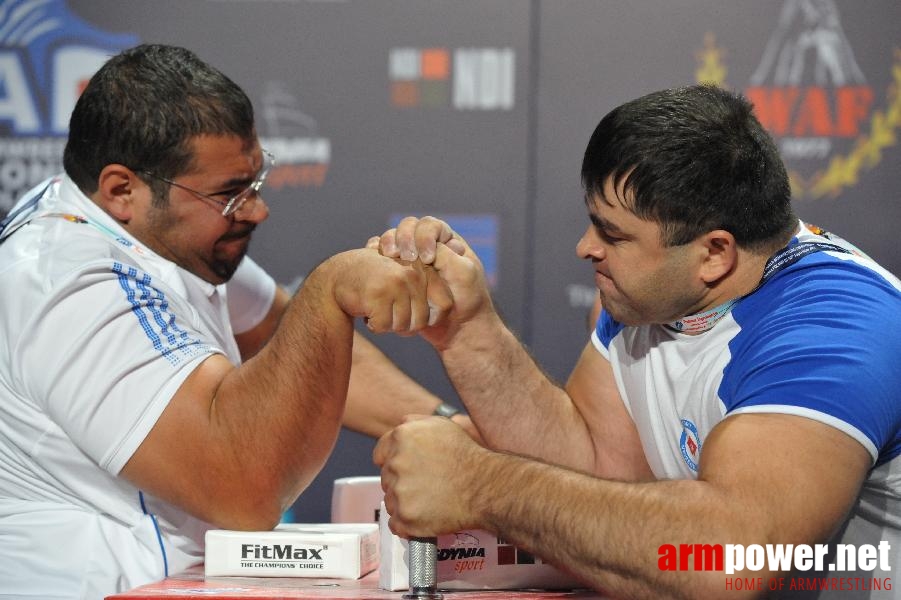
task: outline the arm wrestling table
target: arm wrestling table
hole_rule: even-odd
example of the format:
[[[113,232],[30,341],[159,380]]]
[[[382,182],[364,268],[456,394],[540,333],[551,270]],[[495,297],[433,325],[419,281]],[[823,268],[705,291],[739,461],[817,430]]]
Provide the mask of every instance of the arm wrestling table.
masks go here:
[[[196,566],[158,582],[141,586],[130,591],[107,596],[105,600],[155,600],[163,597],[172,600],[195,600],[199,598],[212,598],[222,600],[241,600],[249,598],[272,600],[304,599],[310,600],[400,600],[404,592],[392,592],[378,588],[378,571],[373,572],[357,580],[331,579],[256,577],[204,577],[203,566]],[[446,600],[456,596],[460,600],[603,600],[602,596],[592,591],[545,591],[511,590],[494,591],[474,590],[470,591],[442,591]]]

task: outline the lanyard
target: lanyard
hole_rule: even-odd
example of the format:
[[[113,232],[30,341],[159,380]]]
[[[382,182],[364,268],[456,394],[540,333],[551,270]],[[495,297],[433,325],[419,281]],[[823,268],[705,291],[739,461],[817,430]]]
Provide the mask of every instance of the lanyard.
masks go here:
[[[688,316],[673,322],[664,325],[670,329],[684,333],[697,334],[711,329],[720,319],[724,317],[744,298],[753,293],[779,272],[794,264],[806,256],[821,251],[833,251],[851,254],[850,250],[834,244],[823,242],[800,242],[785,247],[769,258],[764,268],[763,274],[759,283],[752,291],[745,295],[730,300],[712,309]]]
[[[145,249],[129,240],[110,228],[102,224],[90,220],[83,216],[66,213],[55,212],[40,214],[32,217],[14,226],[8,231],[4,231],[3,227],[0,227],[0,244],[21,228],[40,218],[61,218],[72,223],[88,225],[110,237],[118,243],[128,249],[140,255],[145,255]],[[5,226],[11,219],[0,222],[0,226]]]

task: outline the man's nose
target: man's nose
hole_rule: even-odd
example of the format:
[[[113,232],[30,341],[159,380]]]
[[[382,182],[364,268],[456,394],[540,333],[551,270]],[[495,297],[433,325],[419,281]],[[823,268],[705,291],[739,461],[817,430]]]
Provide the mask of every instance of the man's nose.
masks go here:
[[[585,259],[595,259],[600,260],[604,258],[605,254],[604,248],[594,230],[593,226],[589,226],[577,243],[576,248],[576,252],[579,257]]]
[[[245,201],[234,214],[236,220],[258,224],[266,220],[269,215],[269,210],[268,206],[263,199],[261,194],[258,192],[252,197]]]

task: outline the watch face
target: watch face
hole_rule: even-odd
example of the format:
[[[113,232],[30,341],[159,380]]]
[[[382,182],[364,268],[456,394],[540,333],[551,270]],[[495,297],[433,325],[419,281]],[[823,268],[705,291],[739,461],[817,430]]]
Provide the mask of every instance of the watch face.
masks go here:
[[[457,414],[461,411],[450,405],[445,403],[440,403],[436,408],[433,413],[433,415],[447,417],[449,418],[456,414]]]

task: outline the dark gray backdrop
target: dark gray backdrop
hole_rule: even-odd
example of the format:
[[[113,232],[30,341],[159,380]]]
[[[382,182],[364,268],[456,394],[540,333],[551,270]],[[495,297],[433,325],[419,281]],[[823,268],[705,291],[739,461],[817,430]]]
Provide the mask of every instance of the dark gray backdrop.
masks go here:
[[[284,285],[293,286],[322,259],[383,231],[397,214],[436,214],[459,220],[461,232],[473,231],[464,219],[473,218],[489,230],[476,236],[492,267],[497,305],[551,376],[563,381],[587,339],[585,317],[594,294],[590,268],[575,256],[574,247],[587,224],[578,177],[582,150],[599,118],[617,104],[655,89],[693,83],[713,73],[723,85],[742,91],[755,85],[777,95],[793,88],[800,98],[826,98],[832,123],[841,89],[850,86],[873,99],[863,107],[854,136],[804,127],[818,107],[808,102],[785,106],[795,132],[777,137],[780,143],[812,144],[821,150],[816,156],[786,155],[789,166],[800,178],[796,210],[804,218],[849,237],[897,274],[901,267],[895,231],[899,223],[899,149],[892,136],[901,125],[901,107],[889,88],[901,75],[901,4],[893,0],[823,2],[819,10],[834,9],[838,19],[802,10],[808,5],[797,0],[722,2],[718,0],[281,0],[70,0],[61,4],[69,19],[105,33],[132,35],[137,41],[183,44],[226,72],[247,90],[257,108],[261,137],[284,146],[282,171],[265,193],[273,215],[256,236],[251,254]],[[377,473],[370,460],[373,441],[345,431],[327,467],[294,507],[293,519],[308,522],[328,521],[331,483],[336,477]],[[411,375],[455,404],[457,399],[432,353],[420,340],[380,337],[375,341]],[[827,33],[842,43],[828,47],[814,45],[798,55],[806,60],[799,82],[778,81],[772,69],[751,83],[771,41],[781,51],[809,33]],[[816,68],[818,51],[850,52],[860,69],[824,73]],[[812,182],[818,172],[837,173],[830,165],[838,158],[850,164],[833,196],[815,192]],[[0,189],[26,177],[15,177],[9,151],[0,152]],[[437,57],[447,65],[413,74],[397,65]],[[0,91],[0,143],[25,137],[5,120]],[[0,55],[28,56],[28,49],[7,37]],[[55,41],[51,48],[88,43],[83,34],[70,33]],[[35,181],[58,166],[46,160],[27,173]],[[865,162],[851,161],[856,143],[870,149]],[[400,90],[419,92],[419,98],[397,105]],[[56,93],[30,79],[38,95]],[[28,3],[3,0],[3,9]]]

